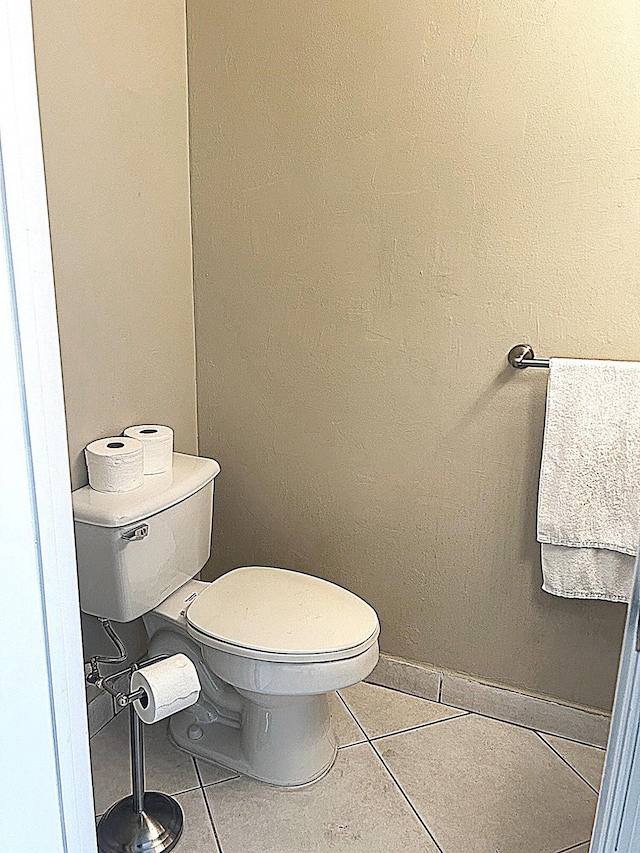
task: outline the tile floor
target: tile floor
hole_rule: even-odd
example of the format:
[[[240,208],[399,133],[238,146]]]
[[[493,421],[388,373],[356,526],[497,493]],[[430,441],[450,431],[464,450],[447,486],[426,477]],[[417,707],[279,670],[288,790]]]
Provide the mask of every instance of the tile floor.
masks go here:
[[[164,722],[145,728],[147,787],[175,794],[185,812],[185,829],[176,853],[319,853],[323,851],[377,853],[562,853],[587,853],[605,750],[512,725],[373,685],[359,684],[332,697],[332,714],[340,748],[335,765],[323,780],[307,788],[288,790],[268,786],[192,758],[174,748],[167,740]],[[101,814],[111,803],[130,792],[128,752],[128,713],[120,713],[91,740],[96,814]]]

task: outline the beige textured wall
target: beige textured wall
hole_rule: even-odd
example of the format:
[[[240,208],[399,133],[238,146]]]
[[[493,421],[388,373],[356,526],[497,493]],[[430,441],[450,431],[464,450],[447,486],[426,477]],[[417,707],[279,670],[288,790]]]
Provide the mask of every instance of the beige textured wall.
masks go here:
[[[640,264],[640,6],[635,0],[467,2],[462,0],[284,2],[188,0],[197,352],[201,452],[220,459],[211,576],[232,566],[257,562],[307,570],[343,584],[371,602],[381,615],[383,651],[601,709],[610,707],[624,614],[621,605],[560,600],[542,592],[534,519],[547,376],[542,371],[516,372],[505,368],[505,354],[515,342],[530,341],[541,356],[640,358],[638,279]]]
[[[156,0],[150,5],[123,0],[95,3],[82,0],[33,0],[37,71],[62,358],[69,447],[74,489],[87,482],[82,449],[92,439],[117,433],[131,423],[160,422],[175,427],[177,451],[196,452],[195,371],[191,253],[186,75],[186,33],[184,0]],[[94,649],[103,639],[94,632],[92,619],[85,622],[85,646]]]

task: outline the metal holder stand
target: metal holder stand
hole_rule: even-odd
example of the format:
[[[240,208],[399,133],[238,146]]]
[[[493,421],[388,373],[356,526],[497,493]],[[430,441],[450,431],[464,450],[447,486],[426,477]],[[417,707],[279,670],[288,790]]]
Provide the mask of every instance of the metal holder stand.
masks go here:
[[[124,675],[130,675],[141,666],[134,664],[126,669],[103,678],[99,677],[98,662],[116,662],[109,659],[95,658],[91,662],[92,670],[88,677],[91,682],[111,694],[120,707],[130,706],[130,732],[132,787],[132,794],[118,801],[107,810],[98,823],[97,830],[98,850],[102,853],[167,853],[173,849],[181,837],[184,820],[182,809],[175,799],[163,793],[145,791],[143,725],[132,703],[138,699],[144,700],[147,694],[142,688],[134,692],[124,693],[115,689],[111,683]],[[108,622],[101,620],[106,631],[112,639],[113,630]],[[117,662],[121,662],[124,648],[121,643],[115,641],[120,654]],[[161,655],[144,662],[143,667],[166,657]]]

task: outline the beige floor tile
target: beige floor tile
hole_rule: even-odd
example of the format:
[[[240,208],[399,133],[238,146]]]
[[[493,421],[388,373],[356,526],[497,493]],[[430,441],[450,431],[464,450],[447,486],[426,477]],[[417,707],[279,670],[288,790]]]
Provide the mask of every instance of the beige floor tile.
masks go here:
[[[340,691],[347,704],[368,736],[372,738],[463,714],[463,711],[383,687],[365,683],[360,683]]]
[[[491,719],[469,715],[379,740],[376,746],[404,791],[418,811],[445,853],[521,853],[552,853],[582,842],[590,836],[597,798],[593,791],[531,731]]]
[[[96,814],[101,814],[114,802],[131,793],[129,734],[129,711],[118,714],[90,741]],[[170,794],[195,788],[199,785],[193,761],[190,756],[176,749],[167,738],[166,720],[149,726],[144,726],[146,784],[147,790],[155,790]]]
[[[436,853],[435,846],[369,745],[361,744],[340,750],[335,765],[326,777],[313,785],[293,790],[280,789],[243,778],[207,788],[206,794],[224,853],[347,853],[389,853],[396,850],[405,853]]]
[[[576,847],[573,847],[566,851],[566,853],[589,853],[590,841],[587,842]],[[565,851],[561,851],[561,853],[565,853]]]
[[[361,743],[366,741],[366,736],[353,718],[351,714],[337,694],[334,693],[329,696],[329,703],[333,730],[339,747]]]
[[[176,795],[175,799],[180,803],[184,814],[184,827],[182,836],[175,848],[176,853],[220,853],[213,831],[203,793],[199,788],[185,793]]]
[[[547,742],[594,788],[599,791],[604,762],[606,753],[604,749],[589,746],[551,735],[544,734],[540,736]]]

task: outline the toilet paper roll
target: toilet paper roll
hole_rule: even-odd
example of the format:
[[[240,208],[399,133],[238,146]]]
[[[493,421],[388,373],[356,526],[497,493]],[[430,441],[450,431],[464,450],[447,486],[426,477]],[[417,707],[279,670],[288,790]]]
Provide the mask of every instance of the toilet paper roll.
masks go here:
[[[161,425],[148,424],[132,426],[124,430],[124,435],[141,441],[143,445],[144,455],[144,475],[161,473],[171,470],[173,459],[173,430],[169,427]]]
[[[158,662],[134,671],[131,680],[131,690],[135,691],[141,687],[146,691],[146,698],[133,703],[136,711],[141,720],[148,724],[156,722],[194,704],[198,700],[201,687],[196,669],[192,661],[185,654],[179,653]]]
[[[143,481],[143,446],[141,442],[135,439],[126,437],[112,437],[93,441],[84,449],[90,487],[101,492],[124,492],[132,490],[142,485]]]

